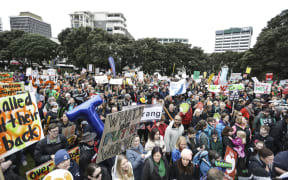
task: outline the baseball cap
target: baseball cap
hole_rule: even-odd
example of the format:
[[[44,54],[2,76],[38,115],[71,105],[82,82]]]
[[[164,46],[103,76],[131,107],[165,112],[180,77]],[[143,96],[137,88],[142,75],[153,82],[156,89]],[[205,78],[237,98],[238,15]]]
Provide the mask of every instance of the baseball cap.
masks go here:
[[[61,149],[59,150],[55,153],[55,157],[54,159],[55,165],[57,165],[64,161],[68,159],[70,159],[70,155],[68,153],[65,149]]]

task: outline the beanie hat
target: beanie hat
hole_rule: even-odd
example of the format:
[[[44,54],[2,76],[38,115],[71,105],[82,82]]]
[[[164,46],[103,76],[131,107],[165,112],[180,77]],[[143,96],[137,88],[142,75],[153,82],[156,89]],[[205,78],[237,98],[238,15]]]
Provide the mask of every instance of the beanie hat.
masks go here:
[[[186,158],[190,160],[192,160],[192,154],[193,154],[191,150],[189,149],[183,149],[181,153],[181,158]]]
[[[55,165],[57,165],[64,161],[68,159],[70,159],[70,155],[68,153],[65,149],[61,149],[59,150],[55,153],[55,157],[54,159]]]

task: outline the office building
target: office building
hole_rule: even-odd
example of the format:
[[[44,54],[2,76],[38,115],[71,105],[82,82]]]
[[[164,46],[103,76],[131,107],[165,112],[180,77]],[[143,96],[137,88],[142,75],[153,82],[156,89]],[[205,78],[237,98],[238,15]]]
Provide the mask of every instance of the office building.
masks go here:
[[[217,30],[215,34],[215,52],[219,52],[232,51],[241,52],[246,51],[250,48],[252,35],[253,33],[253,28],[251,27],[244,27],[242,28],[233,28],[222,30]]]
[[[71,26],[72,28],[83,27],[91,27],[92,29],[96,28],[100,28],[112,34],[122,34],[128,36],[129,38],[133,38],[127,30],[126,19],[122,13],[114,12],[97,12],[81,11],[77,11],[71,14],[70,13]]]
[[[2,19],[0,17],[0,31],[3,31]]]
[[[51,25],[43,21],[41,17],[35,14],[28,12],[20,12],[20,15],[18,16],[11,16],[10,19],[10,24],[11,30],[21,30],[26,32],[29,33],[41,35],[46,37],[49,38],[52,36],[51,29]]]
[[[168,43],[172,43],[179,42],[184,44],[188,44],[188,39],[184,38],[157,38],[158,42],[162,43],[160,44]]]

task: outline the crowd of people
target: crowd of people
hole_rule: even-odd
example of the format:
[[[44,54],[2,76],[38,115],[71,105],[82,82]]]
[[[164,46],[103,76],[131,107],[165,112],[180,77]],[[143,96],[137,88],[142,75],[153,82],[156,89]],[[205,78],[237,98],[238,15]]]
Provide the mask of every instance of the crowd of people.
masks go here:
[[[283,93],[277,81],[273,84],[270,94],[254,94],[253,89],[253,82],[246,79],[235,82],[244,84],[245,89],[238,92],[239,98],[232,99],[224,92],[217,93],[209,92],[207,79],[203,79],[197,83],[191,79],[186,79],[186,93],[173,96],[169,96],[169,82],[178,80],[172,78],[168,80],[161,80],[156,76],[145,76],[143,80],[139,80],[136,76],[131,77],[133,85],[125,85],[97,84],[93,76],[87,75],[85,79],[79,79],[74,76],[59,77],[57,84],[52,88],[42,89],[38,86],[36,96],[37,104],[43,128],[47,133],[44,139],[33,145],[6,158],[1,160],[1,167],[6,179],[26,179],[19,176],[19,167],[27,165],[26,155],[30,154],[37,166],[51,160],[55,161],[55,169],[64,169],[69,170],[75,179],[89,179],[94,180],[107,179],[132,180],[175,179],[179,180],[192,179],[222,180],[226,169],[217,165],[217,162],[224,162],[225,153],[228,146],[237,152],[236,171],[236,178],[265,179],[272,179],[288,172],[288,164],[285,160],[288,156],[288,115],[286,105],[288,105],[288,96]],[[69,121],[65,113],[96,95],[100,95],[103,100],[102,104],[95,109],[104,123],[107,114],[121,111],[124,106],[150,104],[163,104],[162,118],[158,121],[140,123],[132,143],[132,147],[121,154],[97,164],[96,160],[101,137],[95,133],[89,123],[84,119],[80,119],[74,122]],[[67,151],[77,145],[80,149],[79,165],[71,159]],[[76,124],[75,134],[68,140],[62,133],[62,129]],[[183,102],[189,105],[188,111],[184,111],[182,107]]]

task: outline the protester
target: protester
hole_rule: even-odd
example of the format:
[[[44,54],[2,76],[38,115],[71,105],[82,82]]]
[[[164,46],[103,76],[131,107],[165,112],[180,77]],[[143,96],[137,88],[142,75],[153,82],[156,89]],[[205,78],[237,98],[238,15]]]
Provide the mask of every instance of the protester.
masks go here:
[[[112,179],[115,180],[134,180],[134,178],[133,169],[131,164],[128,160],[124,155],[117,155],[114,166],[113,165],[112,172]]]
[[[152,151],[151,156],[145,162],[142,173],[142,180],[168,180],[169,178],[169,166],[167,161],[165,158],[161,148],[157,146],[155,146]]]
[[[179,136],[176,142],[175,148],[173,149],[172,154],[172,159],[173,163],[177,161],[179,158],[180,160],[182,150],[186,149],[187,148],[187,144],[186,139],[184,136]]]
[[[225,153],[226,151],[227,146],[231,147],[232,148],[234,147],[232,141],[232,135],[234,134],[233,130],[234,131],[232,127],[228,126],[227,126],[223,129],[222,134],[223,149],[223,153]],[[225,154],[221,154],[223,155]]]
[[[162,114],[160,121],[158,122],[155,121],[153,127],[152,125],[151,129],[156,128],[158,129],[160,134],[163,138],[163,140],[165,135],[166,129],[168,126],[165,122],[165,116]]]
[[[112,180],[111,176],[109,174],[106,169],[107,168],[101,167],[98,165],[94,163],[89,163],[87,167],[85,172],[84,179],[85,180]]]
[[[159,132],[158,128],[153,128],[149,134],[149,138],[146,144],[145,145],[145,151],[147,152],[151,152],[154,147],[157,146],[161,147],[163,152],[166,152],[166,145],[164,141],[162,136],[160,136],[160,132]]]
[[[222,139],[222,138],[221,134],[223,130],[226,126],[230,126],[230,121],[229,123],[230,116],[228,114],[224,113],[221,114],[221,120],[220,118],[218,125],[217,123],[216,129],[218,132],[218,136],[221,141]]]
[[[208,150],[210,146],[209,141],[209,137],[206,135],[205,130],[207,127],[208,126],[205,120],[202,120],[198,122],[196,126],[197,133],[196,136],[196,140],[197,144],[201,147],[204,147],[205,150]]]
[[[212,130],[210,140],[209,138],[210,145],[210,149],[213,150],[217,151],[218,153],[222,155],[223,153],[223,144],[219,137],[218,136],[218,132],[216,130]]]
[[[208,171],[206,180],[224,180],[225,178],[224,172],[216,168],[212,168]]]

